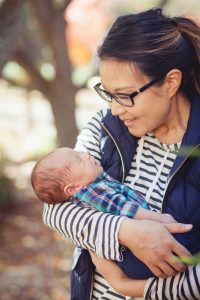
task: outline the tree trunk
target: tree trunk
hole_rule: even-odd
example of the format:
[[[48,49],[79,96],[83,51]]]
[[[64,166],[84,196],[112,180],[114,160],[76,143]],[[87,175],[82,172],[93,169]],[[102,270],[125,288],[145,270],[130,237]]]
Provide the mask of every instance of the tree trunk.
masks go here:
[[[44,93],[50,101],[55,120],[55,126],[56,124],[58,146],[66,146],[73,147],[78,133],[75,120],[75,88],[72,83],[71,78],[71,65],[69,59],[67,48],[65,31],[67,25],[64,19],[64,10],[57,10],[53,8],[51,1],[47,0],[39,1],[41,0],[30,0],[34,8],[47,42],[53,51],[53,55],[56,71],[56,77],[53,81],[48,83],[48,88]]]
[[[70,1],[63,2],[63,6],[58,7],[54,6],[53,0],[4,0],[0,8],[0,37],[2,42],[0,46],[0,71],[9,59],[13,59],[26,69],[30,79],[27,89],[37,89],[42,92],[45,97],[50,101],[57,131],[57,142],[58,146],[66,146],[73,147],[78,132],[77,131],[75,119],[75,88],[72,83],[71,78],[71,66],[68,55],[66,41],[66,37],[65,33],[66,25],[64,18],[64,12],[66,7]],[[52,51],[53,55],[52,63],[56,71],[56,76],[54,80],[49,82],[42,77],[39,71],[42,56],[38,52],[44,45]],[[39,24],[39,36],[44,36],[45,40],[38,40],[35,35],[31,36],[30,26],[26,24],[26,20],[31,21],[23,17],[23,13],[27,14],[27,10],[30,17],[34,20],[35,16],[27,9],[31,3]]]
[[[20,0],[14,0],[16,1],[9,0],[5,0],[1,3],[0,12],[0,75],[1,73],[3,68],[8,61],[12,56],[15,50],[20,39],[19,38],[20,33],[22,24],[22,14],[21,16],[22,1]]]
[[[70,147],[74,147],[78,131],[77,131],[75,119],[75,110],[74,93],[74,89],[71,88],[71,86],[67,86],[64,81],[62,82],[57,78],[49,87],[48,94],[46,95],[50,101],[57,131],[57,143],[59,147],[66,146]],[[67,96],[67,101],[66,99]]]

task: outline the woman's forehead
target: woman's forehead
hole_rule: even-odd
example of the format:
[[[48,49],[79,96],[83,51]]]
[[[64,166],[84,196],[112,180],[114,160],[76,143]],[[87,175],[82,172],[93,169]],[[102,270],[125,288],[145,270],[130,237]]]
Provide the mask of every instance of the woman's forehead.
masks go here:
[[[133,88],[138,86],[138,83],[141,83],[144,79],[141,73],[136,66],[132,63],[106,59],[107,60],[102,60],[100,63],[100,72],[101,82],[104,88],[108,89],[109,90],[117,90],[123,88],[129,88],[129,87]]]

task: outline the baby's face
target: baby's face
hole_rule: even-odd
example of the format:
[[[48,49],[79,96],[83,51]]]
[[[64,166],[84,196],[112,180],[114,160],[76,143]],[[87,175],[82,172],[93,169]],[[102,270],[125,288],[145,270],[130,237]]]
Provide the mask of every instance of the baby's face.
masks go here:
[[[71,150],[68,151],[72,151],[71,152],[69,156],[70,160],[69,165],[70,163],[69,169],[70,167],[70,175],[72,182],[78,184],[82,186],[84,186],[90,183],[95,180],[96,177],[103,172],[103,169],[99,161],[98,161],[92,156],[87,153],[81,153]]]

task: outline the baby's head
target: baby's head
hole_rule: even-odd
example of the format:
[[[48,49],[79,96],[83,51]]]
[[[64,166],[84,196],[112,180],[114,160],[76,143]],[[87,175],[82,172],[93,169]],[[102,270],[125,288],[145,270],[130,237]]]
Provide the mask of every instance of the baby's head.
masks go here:
[[[93,181],[103,170],[99,162],[95,160],[95,158],[87,153],[80,153],[69,148],[63,147],[55,150],[45,156],[37,162],[32,172],[31,178],[31,182],[34,190],[39,199],[45,202],[50,204],[54,204],[58,203],[65,202],[75,193],[80,190],[83,186],[87,185]]]

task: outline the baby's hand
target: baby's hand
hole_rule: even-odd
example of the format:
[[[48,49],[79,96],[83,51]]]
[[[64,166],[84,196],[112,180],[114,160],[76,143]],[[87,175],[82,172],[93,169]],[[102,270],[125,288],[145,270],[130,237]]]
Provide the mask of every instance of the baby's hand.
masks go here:
[[[163,223],[177,223],[177,222],[170,214],[166,214],[158,213],[160,216],[160,220],[161,218],[160,222]]]
[[[156,221],[162,223],[177,223],[177,221],[169,214],[164,214],[157,212],[152,211],[139,207],[135,215],[135,219],[140,220],[151,220]]]

